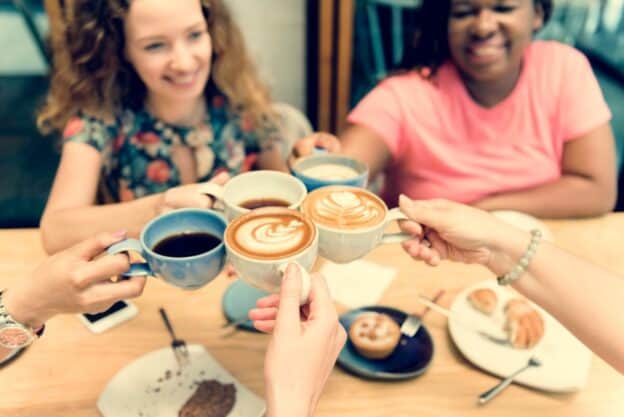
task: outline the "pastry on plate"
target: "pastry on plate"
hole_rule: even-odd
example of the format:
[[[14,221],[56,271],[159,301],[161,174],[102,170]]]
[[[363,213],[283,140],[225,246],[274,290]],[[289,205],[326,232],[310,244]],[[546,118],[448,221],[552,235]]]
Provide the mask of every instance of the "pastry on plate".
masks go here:
[[[349,338],[356,349],[362,356],[371,359],[383,359],[389,356],[395,349],[400,339],[400,327],[390,316],[380,313],[371,312],[362,314],[353,321],[349,329]]]
[[[544,334],[544,321],[540,313],[525,300],[519,299],[512,299],[506,304],[505,309],[506,320],[505,327],[510,344],[515,348],[526,349],[534,347],[542,338]]]
[[[471,292],[468,296],[468,300],[473,307],[479,311],[487,315],[492,315],[496,308],[498,303],[498,298],[496,294],[492,289],[486,288],[480,288]]]

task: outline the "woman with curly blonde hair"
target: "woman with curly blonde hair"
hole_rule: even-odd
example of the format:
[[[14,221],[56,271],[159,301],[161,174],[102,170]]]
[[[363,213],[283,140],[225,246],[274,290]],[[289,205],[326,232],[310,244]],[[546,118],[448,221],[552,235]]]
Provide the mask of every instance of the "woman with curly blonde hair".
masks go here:
[[[254,164],[259,168],[285,170],[281,147],[283,141],[272,113],[267,89],[260,82],[245,47],[243,38],[222,0],[77,0],[61,2],[54,0],[47,3],[51,19],[51,39],[54,63],[51,90],[37,121],[43,131],[64,130],[62,158],[41,224],[44,246],[48,252],[56,252],[100,231],[122,229],[135,236],[154,215],[168,209],[191,206],[208,207],[211,199],[199,193],[197,184],[223,172],[234,175]],[[214,181],[225,182],[228,175],[219,175]]]

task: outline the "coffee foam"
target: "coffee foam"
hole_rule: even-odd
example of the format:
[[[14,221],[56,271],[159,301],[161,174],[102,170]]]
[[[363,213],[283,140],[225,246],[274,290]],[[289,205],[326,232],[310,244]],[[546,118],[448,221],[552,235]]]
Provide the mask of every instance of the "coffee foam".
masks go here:
[[[309,194],[303,206],[304,212],[316,223],[330,227],[345,229],[354,229],[372,227],[384,221],[386,213],[385,205],[378,198],[367,191],[351,187],[326,187],[318,189]]]
[[[321,180],[332,181],[348,180],[356,177],[360,174],[356,170],[348,166],[328,163],[326,164],[320,164],[316,166],[308,168],[302,171],[303,175]]]
[[[290,212],[286,209],[271,210],[272,208],[258,209],[238,218],[228,227],[225,238],[229,246],[237,252],[245,256],[257,259],[275,259],[286,258],[297,254],[309,246],[314,239],[316,232],[313,224],[306,220],[297,212]]]

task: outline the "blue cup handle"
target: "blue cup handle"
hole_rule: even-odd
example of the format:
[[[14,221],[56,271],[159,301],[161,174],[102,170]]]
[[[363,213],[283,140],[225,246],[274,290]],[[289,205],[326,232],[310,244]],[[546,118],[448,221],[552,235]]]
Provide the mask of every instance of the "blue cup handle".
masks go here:
[[[107,254],[112,255],[130,251],[134,251],[140,254],[144,257],[144,251],[139,240],[133,239],[126,239],[112,245],[107,249]],[[139,276],[155,276],[148,263],[133,263],[127,271],[121,274],[126,277]]]

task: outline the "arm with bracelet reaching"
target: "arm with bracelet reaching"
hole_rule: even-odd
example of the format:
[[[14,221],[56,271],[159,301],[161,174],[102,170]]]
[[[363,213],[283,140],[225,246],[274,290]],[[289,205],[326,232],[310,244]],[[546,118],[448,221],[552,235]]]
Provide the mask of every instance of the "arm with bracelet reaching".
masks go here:
[[[546,242],[540,242],[524,271],[516,277],[510,285],[550,313],[590,348],[620,372],[624,373],[624,284],[624,278],[612,273]],[[436,265],[443,259],[468,263],[478,263],[487,267],[498,276],[504,276],[514,269],[526,255],[531,241],[531,235],[506,224],[487,213],[474,208],[444,200],[413,201],[401,195],[400,208],[412,220],[403,222],[401,228],[415,237],[402,244],[408,254],[431,265]]]

